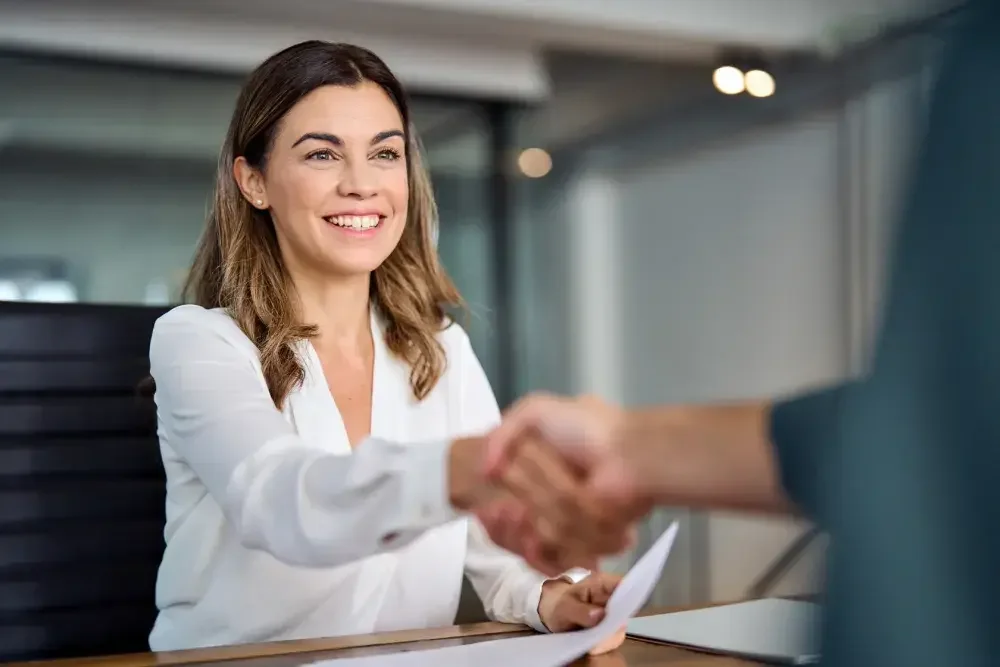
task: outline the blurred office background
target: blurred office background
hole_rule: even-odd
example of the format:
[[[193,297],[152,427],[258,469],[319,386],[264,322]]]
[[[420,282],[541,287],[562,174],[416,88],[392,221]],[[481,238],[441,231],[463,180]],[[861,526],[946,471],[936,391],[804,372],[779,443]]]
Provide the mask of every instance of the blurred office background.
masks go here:
[[[945,23],[942,3],[925,0],[453,0],[147,0],[0,0],[0,299],[158,305],[174,302],[206,211],[216,157],[243,74],[270,53],[308,37],[355,42],[377,51],[409,86],[441,209],[440,251],[471,306],[470,334],[503,404],[532,389],[596,393],[627,404],[758,397],[841,377],[863,367],[877,307],[886,247]],[[677,516],[685,529],[654,602],[663,604],[739,598],[808,526],[793,522],[664,509],[646,525],[646,540]],[[821,571],[822,542],[818,540],[774,592],[811,591]],[[722,64],[769,74],[754,78],[714,76]]]

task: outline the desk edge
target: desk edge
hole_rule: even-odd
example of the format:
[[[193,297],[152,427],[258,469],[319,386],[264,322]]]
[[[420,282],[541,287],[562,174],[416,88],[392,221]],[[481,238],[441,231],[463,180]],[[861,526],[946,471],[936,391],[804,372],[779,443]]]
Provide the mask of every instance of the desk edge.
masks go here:
[[[8,663],[6,667],[89,667],[99,665],[103,667],[150,667],[254,658],[316,652],[322,652],[423,641],[431,641],[500,634],[524,634],[533,632],[525,626],[494,622],[460,625],[437,628],[326,638],[293,640],[192,649],[175,651],[140,653]]]

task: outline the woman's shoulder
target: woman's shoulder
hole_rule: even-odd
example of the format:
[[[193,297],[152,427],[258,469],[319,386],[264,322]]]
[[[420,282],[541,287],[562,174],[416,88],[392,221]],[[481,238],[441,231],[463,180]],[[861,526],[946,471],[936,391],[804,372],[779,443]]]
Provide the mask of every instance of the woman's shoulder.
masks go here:
[[[466,330],[457,322],[449,319],[438,335],[438,340],[443,349],[445,357],[445,365],[444,374],[446,378],[452,378],[462,386],[464,386],[471,374],[476,375],[481,372],[481,363]]]
[[[198,305],[190,304],[185,304],[174,307],[159,317],[154,325],[161,328],[208,329],[224,332],[240,331],[235,322],[225,309],[219,308],[208,309]]]
[[[188,346],[194,339],[217,340],[221,339],[239,348],[251,351],[255,348],[230,315],[222,308],[208,309],[194,304],[185,304],[173,308],[159,317],[154,324],[151,344],[163,343],[174,339]]]
[[[442,349],[447,360],[456,359],[472,350],[469,337],[464,328],[450,316],[445,316],[437,329],[433,334],[435,339]],[[373,326],[377,327],[381,335],[385,337],[388,320],[381,311],[376,309],[373,313]]]
[[[457,322],[448,317],[442,324],[442,328],[438,334],[437,339],[444,349],[447,359],[456,359],[472,351],[470,339],[464,328]]]

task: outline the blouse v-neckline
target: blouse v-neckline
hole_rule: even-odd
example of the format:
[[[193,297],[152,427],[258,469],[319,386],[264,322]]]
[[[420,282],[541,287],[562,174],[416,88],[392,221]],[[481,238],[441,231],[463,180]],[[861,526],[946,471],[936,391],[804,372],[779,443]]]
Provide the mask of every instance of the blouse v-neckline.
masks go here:
[[[370,307],[371,332],[373,344],[373,354],[369,435],[386,438],[393,437],[392,420],[386,419],[386,401],[390,399],[387,393],[386,384],[392,369],[388,363],[389,352],[385,345],[384,332],[381,321],[374,307]],[[328,383],[318,351],[309,339],[305,343],[309,362],[306,384],[320,409],[320,423],[325,422],[325,437],[330,438],[330,430],[335,429],[340,437],[341,449],[348,453],[353,449],[343,416]]]

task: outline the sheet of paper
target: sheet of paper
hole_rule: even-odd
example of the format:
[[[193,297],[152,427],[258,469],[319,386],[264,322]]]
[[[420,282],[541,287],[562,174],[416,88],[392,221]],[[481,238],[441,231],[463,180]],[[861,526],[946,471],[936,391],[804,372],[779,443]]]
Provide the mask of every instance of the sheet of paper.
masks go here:
[[[686,646],[711,652],[782,664],[812,664],[818,661],[821,607],[813,603],[780,599],[763,599],[741,603],[632,619],[628,623],[628,635],[653,641]]]
[[[590,629],[573,632],[491,640],[471,644],[374,656],[336,659],[312,663],[313,667],[468,667],[472,665],[479,667],[559,667],[575,660],[617,632],[646,602],[658,581],[671,549],[678,529],[678,525],[675,521],[636,563],[625,576],[609,600],[605,617],[600,624]]]

